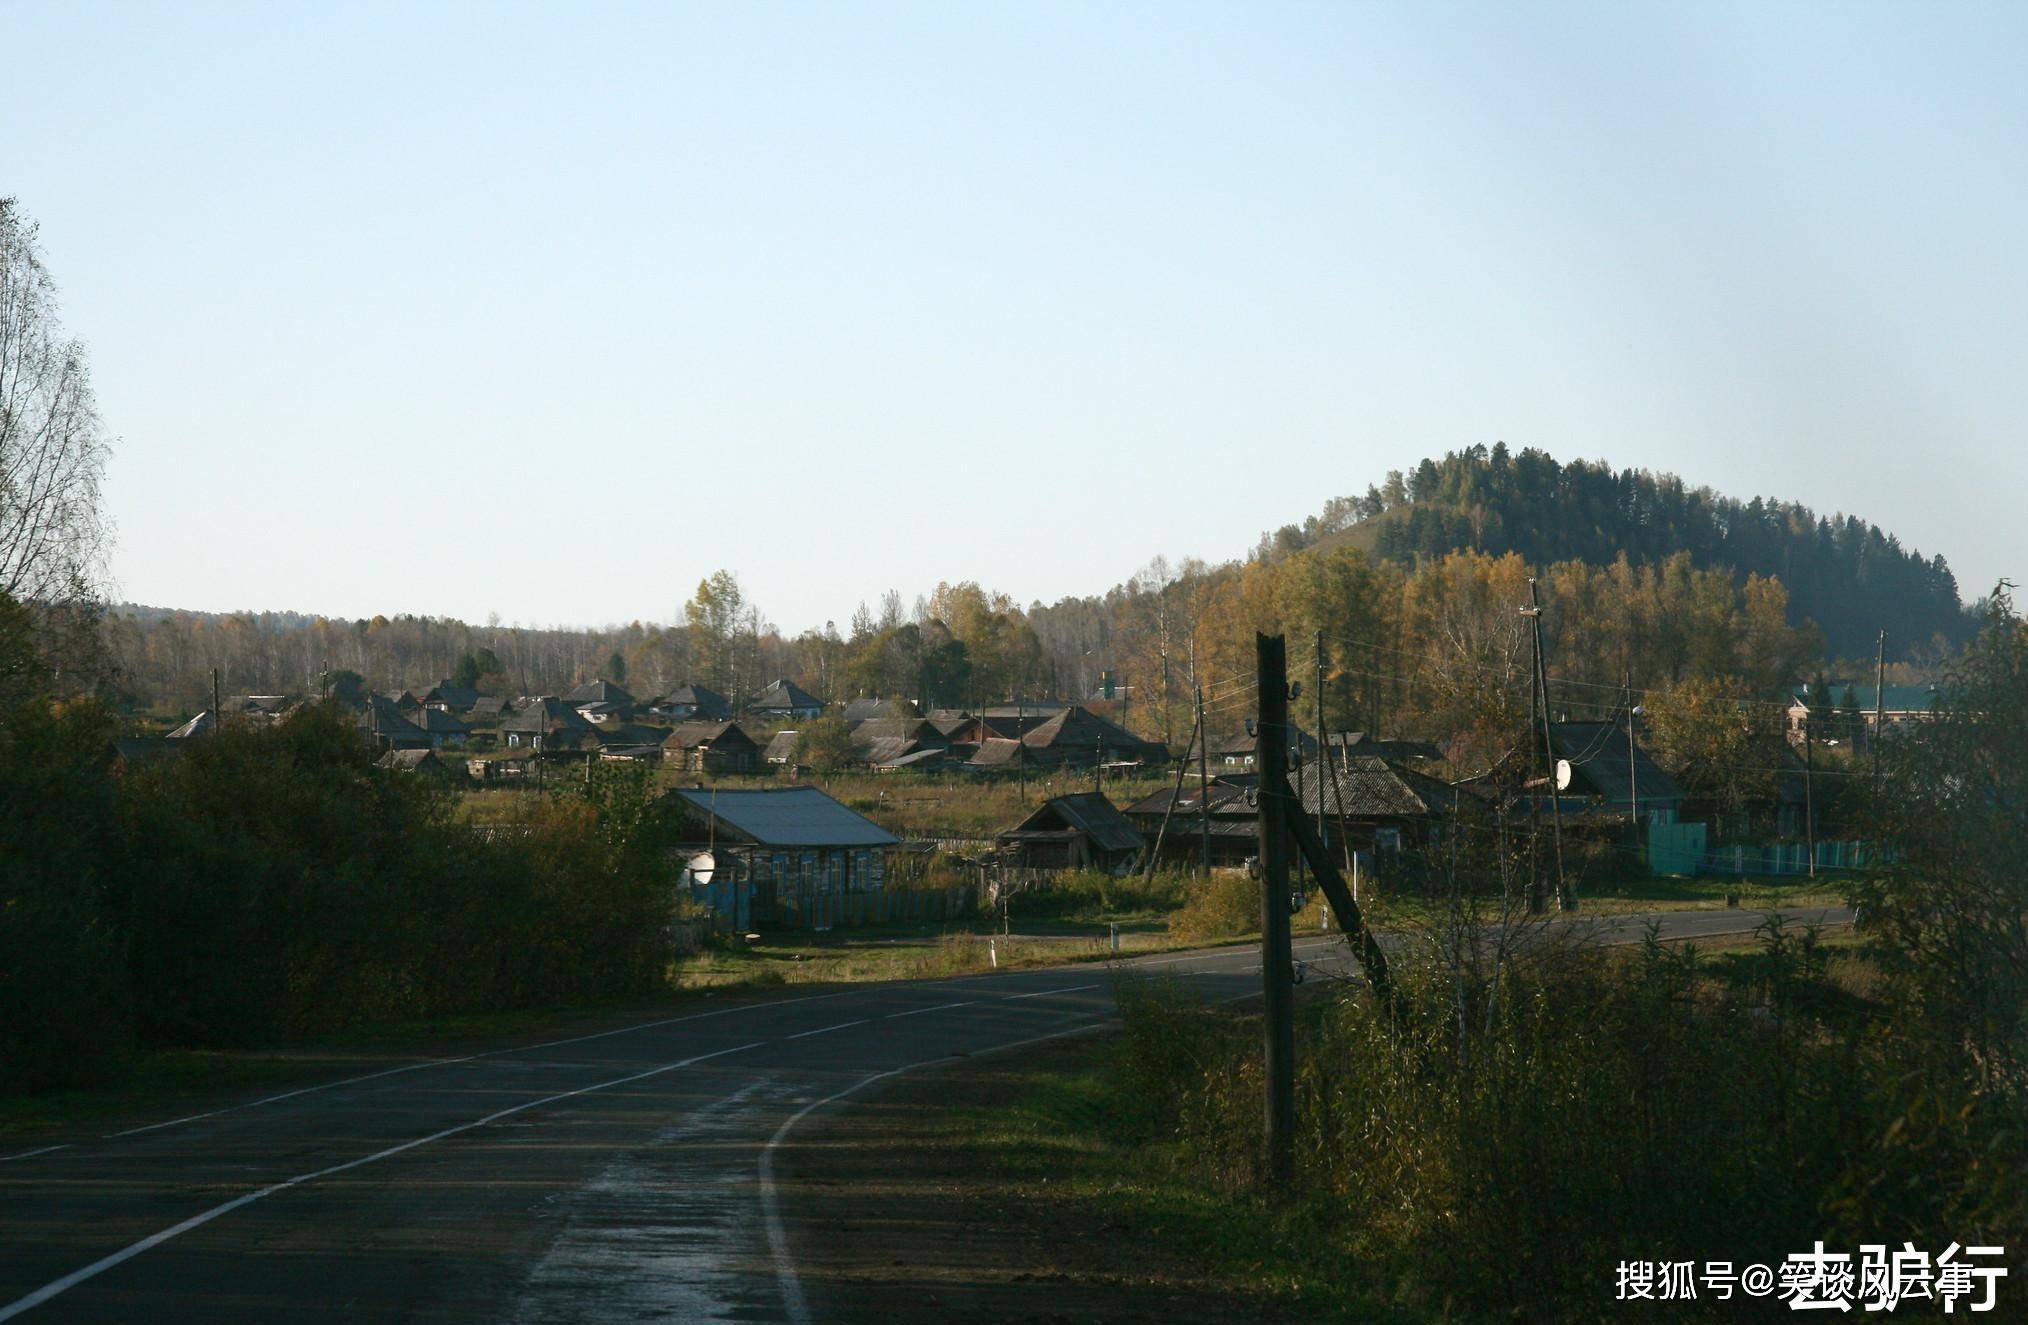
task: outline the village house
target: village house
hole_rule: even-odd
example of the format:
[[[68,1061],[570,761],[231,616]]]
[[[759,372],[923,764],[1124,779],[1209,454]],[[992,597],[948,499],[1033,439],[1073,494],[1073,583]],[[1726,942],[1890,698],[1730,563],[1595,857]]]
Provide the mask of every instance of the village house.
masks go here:
[[[789,766],[794,765],[797,747],[800,739],[799,731],[794,729],[780,729],[771,737],[763,755],[765,763],[781,766]]]
[[[1055,797],[1045,802],[1014,828],[1000,833],[997,838],[1007,863],[1023,868],[1052,870],[1092,868],[1118,875],[1129,871],[1138,863],[1146,846],[1143,835],[1107,797],[1097,792],[1082,792]]]
[[[375,761],[375,767],[383,769],[415,774],[432,780],[449,780],[457,776],[456,769],[439,758],[434,749],[402,749],[390,749]]]
[[[748,703],[747,712],[755,717],[791,721],[805,721],[814,719],[823,713],[824,703],[787,678],[777,680]]]
[[[500,731],[505,747],[510,750],[527,749],[542,753],[577,751],[596,741],[594,727],[571,705],[552,696],[532,700],[517,713],[501,723]]]
[[[457,714],[469,713],[478,704],[480,697],[475,689],[457,686],[448,678],[416,694],[417,701],[424,707],[433,708]]]
[[[652,715],[676,721],[727,721],[733,717],[731,705],[721,694],[702,686],[686,685],[652,701],[648,707]]]
[[[1208,841],[1210,862],[1215,868],[1242,865],[1257,854],[1257,815],[1251,802],[1253,774],[1216,777],[1200,789],[1199,779],[1187,776],[1181,791],[1167,787],[1127,807],[1123,813],[1154,850],[1159,836],[1161,864],[1195,865],[1201,861]]]
[[[430,739],[431,748],[460,748],[466,744],[471,729],[447,709],[442,707],[425,705],[409,716],[410,723],[426,732]]]
[[[1167,763],[1167,749],[1158,742],[1145,741],[1127,730],[1079,705],[1070,705],[1019,738],[1039,764],[1085,768],[1100,763],[1135,763],[1151,765]]]
[[[512,716],[519,710],[510,698],[495,696],[479,696],[474,701],[467,714],[467,721],[497,723]]]
[[[562,696],[563,702],[575,708],[586,721],[595,723],[605,719],[626,720],[633,718],[637,705],[635,698],[616,684],[600,678],[580,684]]]
[[[355,719],[370,746],[381,750],[428,749],[441,742],[429,732],[401,713],[396,700],[383,695],[369,694]]]
[[[1940,693],[1935,685],[1890,685],[1883,688],[1827,682],[1824,695],[1813,697],[1807,684],[1791,691],[1786,716],[1789,738],[1796,745],[1803,743],[1814,703],[1823,708],[1842,714],[1848,691],[1858,709],[1861,739],[1872,736],[1881,722],[1888,731],[1912,722],[1931,718]],[[1828,734],[1820,728],[1814,734],[1820,742]]]
[[[751,773],[760,768],[760,748],[738,723],[732,722],[686,722],[673,728],[662,743],[664,762],[673,768],[716,775]]]
[[[1658,765],[1636,739],[1631,745],[1624,725],[1616,722],[1552,722],[1551,742],[1558,759],[1559,798],[1567,802],[1575,798],[1580,809],[1607,816],[1625,816],[1637,810],[1643,820],[1659,815],[1673,822],[1683,802],[1683,789]]]
[[[860,698],[849,701],[843,708],[843,717],[848,726],[856,726],[867,721],[906,720],[920,720],[923,715],[913,702],[905,699],[871,698]]]
[[[884,886],[887,853],[900,845],[898,838],[813,786],[774,788],[681,788],[669,792],[662,802],[680,817],[680,834],[693,874],[705,869],[714,877],[759,884],[754,906],[756,916],[772,914],[775,895],[874,890]]]
[[[1237,732],[1222,736],[1214,736],[1206,743],[1203,755],[1209,767],[1225,772],[1251,772],[1256,766],[1259,739],[1256,731],[1244,728]],[[1314,762],[1318,756],[1319,745],[1315,738],[1298,726],[1290,724],[1287,757],[1292,767],[1297,762]],[[1194,762],[1200,757],[1194,741],[1188,757]]]

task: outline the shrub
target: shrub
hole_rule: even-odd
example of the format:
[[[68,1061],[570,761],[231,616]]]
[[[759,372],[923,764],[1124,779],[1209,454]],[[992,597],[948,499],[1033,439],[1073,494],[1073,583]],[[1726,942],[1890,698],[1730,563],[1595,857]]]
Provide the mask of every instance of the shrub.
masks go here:
[[[1187,899],[1169,922],[1169,934],[1186,942],[1204,942],[1257,932],[1260,924],[1260,884],[1243,871],[1214,871],[1209,878],[1192,885]]]

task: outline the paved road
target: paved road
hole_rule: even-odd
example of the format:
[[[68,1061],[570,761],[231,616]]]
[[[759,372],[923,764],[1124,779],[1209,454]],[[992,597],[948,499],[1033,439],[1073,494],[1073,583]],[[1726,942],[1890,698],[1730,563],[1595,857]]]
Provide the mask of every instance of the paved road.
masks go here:
[[[715,1008],[569,1038],[417,1063],[121,1129],[0,1154],[0,1319],[107,1322],[434,1321],[482,1322],[807,1321],[816,1315],[791,1261],[772,1175],[776,1144],[803,1115],[908,1068],[1101,1026],[1114,1009],[1108,970],[1087,964],[947,980],[888,984]],[[1214,1000],[1244,997],[1258,988],[1257,949],[1231,948],[1123,962],[1133,970],[1182,976]],[[1708,937],[1751,929],[1760,915],[1735,911],[1659,916],[1669,937]],[[1336,937],[1299,936],[1297,957],[1325,974],[1348,969]],[[1603,942],[1639,938],[1643,919],[1596,921]],[[1843,911],[1790,913],[1838,921]]]

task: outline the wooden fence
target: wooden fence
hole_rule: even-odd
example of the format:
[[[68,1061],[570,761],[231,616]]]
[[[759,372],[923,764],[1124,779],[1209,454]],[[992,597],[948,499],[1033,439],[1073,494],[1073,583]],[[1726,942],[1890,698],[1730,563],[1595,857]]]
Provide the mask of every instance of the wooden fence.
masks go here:
[[[922,924],[959,918],[977,910],[979,893],[977,886],[965,884],[936,889],[841,891],[815,888],[793,889],[776,887],[768,910],[774,925],[822,930],[838,927],[890,924]],[[765,909],[757,900],[756,913]]]

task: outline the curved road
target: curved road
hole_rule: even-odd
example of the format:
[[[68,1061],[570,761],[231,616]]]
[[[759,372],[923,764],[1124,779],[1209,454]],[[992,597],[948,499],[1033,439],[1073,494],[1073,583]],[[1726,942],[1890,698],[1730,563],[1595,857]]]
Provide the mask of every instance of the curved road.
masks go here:
[[[1109,970],[1085,965],[880,985],[719,1007],[578,1036],[429,1061],[227,1104],[207,1112],[0,1154],[0,1321],[262,1322],[331,1320],[517,1322],[808,1321],[822,1316],[796,1274],[772,1167],[779,1143],[801,1117],[900,1071],[1103,1026],[1114,1010]],[[1214,1001],[1258,992],[1258,948],[1239,947],[1131,960],[1121,968],[1188,979]],[[1750,931],[1759,913],[1717,910],[1655,916],[1670,939]],[[1298,938],[1297,958],[1326,974],[1351,969],[1337,936]],[[1638,940],[1647,917],[1588,921],[1598,942]],[[1833,908],[1788,914],[1837,924],[1850,916]]]

